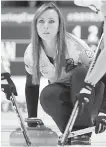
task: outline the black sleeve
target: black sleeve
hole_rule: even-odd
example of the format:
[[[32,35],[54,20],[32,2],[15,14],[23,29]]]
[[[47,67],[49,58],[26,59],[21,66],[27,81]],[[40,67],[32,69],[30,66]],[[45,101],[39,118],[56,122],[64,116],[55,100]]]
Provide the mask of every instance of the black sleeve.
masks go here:
[[[100,112],[105,113],[106,115],[106,87],[105,87],[103,100],[102,103],[100,110]]]
[[[102,103],[100,110],[100,112],[102,112],[106,114],[106,74],[105,74],[102,79],[102,82],[105,84],[104,95]]]
[[[25,94],[27,106],[28,113],[28,117],[37,117],[38,102],[39,94],[39,85],[33,85],[32,82],[32,75],[31,75],[28,73],[26,73],[26,81],[25,90]]]

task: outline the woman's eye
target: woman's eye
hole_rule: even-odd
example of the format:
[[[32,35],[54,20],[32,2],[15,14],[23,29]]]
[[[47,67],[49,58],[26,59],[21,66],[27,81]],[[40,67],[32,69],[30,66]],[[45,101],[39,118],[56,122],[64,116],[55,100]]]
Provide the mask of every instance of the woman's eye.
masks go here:
[[[49,23],[54,23],[55,21],[54,20],[50,20]]]
[[[40,23],[44,23],[44,20],[39,20],[38,22]]]

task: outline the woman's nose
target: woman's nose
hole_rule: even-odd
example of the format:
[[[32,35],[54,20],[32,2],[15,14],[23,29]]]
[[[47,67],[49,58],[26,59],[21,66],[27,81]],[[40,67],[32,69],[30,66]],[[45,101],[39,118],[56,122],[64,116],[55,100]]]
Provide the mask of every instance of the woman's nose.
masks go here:
[[[47,21],[44,25],[44,28],[47,29],[48,29],[48,25]]]

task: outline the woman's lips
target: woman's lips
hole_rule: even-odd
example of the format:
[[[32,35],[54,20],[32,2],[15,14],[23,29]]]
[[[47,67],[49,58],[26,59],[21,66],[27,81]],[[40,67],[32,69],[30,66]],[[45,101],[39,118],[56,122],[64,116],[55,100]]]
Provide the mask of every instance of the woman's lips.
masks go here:
[[[44,33],[42,34],[51,34],[48,32]]]

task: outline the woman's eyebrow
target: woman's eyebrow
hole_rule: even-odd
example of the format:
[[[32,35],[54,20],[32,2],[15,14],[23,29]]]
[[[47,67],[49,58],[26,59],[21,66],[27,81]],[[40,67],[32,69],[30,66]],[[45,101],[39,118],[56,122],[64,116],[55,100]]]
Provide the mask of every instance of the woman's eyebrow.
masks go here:
[[[39,19],[45,19],[41,17],[40,17]]]
[[[51,17],[50,17],[49,19],[56,19]]]

